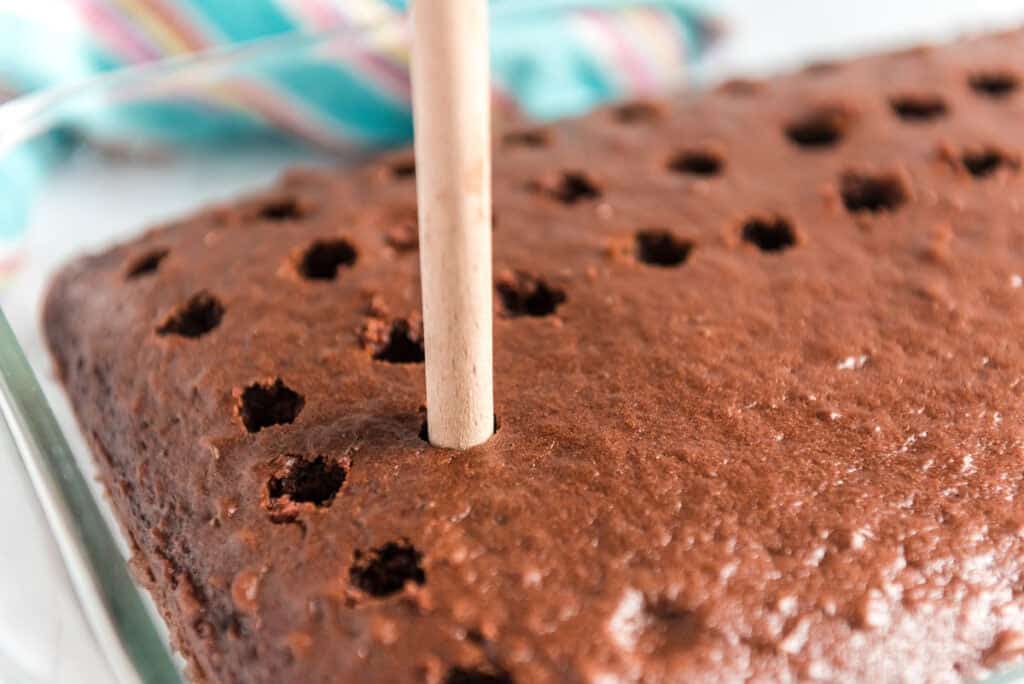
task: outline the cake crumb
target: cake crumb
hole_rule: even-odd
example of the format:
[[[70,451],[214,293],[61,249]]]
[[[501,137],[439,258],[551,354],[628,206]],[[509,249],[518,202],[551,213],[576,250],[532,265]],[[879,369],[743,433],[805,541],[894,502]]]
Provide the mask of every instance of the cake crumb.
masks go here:
[[[839,370],[855,370],[863,368],[871,358],[867,355],[861,355],[859,356],[850,356],[837,363],[836,368]]]
[[[258,609],[258,594],[262,571],[258,569],[247,569],[238,573],[234,578],[231,585],[231,595],[234,605],[244,613],[256,613]]]

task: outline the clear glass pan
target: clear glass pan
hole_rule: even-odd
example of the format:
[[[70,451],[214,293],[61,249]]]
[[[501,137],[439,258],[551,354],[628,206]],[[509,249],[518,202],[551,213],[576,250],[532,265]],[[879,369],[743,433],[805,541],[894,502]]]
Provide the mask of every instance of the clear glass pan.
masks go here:
[[[13,294],[0,317],[0,406],[76,590],[78,599],[109,665],[119,682],[182,682],[180,664],[168,646],[166,629],[148,598],[135,584],[128,565],[125,543],[95,480],[90,454],[51,367],[39,330],[39,312],[46,282],[54,269],[72,255],[124,239],[152,224],[266,184],[293,164],[352,164],[362,156],[361,151],[322,143],[319,147],[266,140],[230,147],[205,144],[110,151],[87,147],[51,167],[31,200],[26,248],[34,267],[21,270],[8,286]],[[399,47],[405,36],[364,28],[357,35],[348,31],[320,37],[292,36],[272,39],[211,54],[123,71],[77,86],[20,100],[0,108],[0,164],[74,122],[167,97],[204,97],[224,85],[299,60],[356,52],[368,41],[388,41]],[[991,682],[1024,681],[1024,667],[992,677]]]

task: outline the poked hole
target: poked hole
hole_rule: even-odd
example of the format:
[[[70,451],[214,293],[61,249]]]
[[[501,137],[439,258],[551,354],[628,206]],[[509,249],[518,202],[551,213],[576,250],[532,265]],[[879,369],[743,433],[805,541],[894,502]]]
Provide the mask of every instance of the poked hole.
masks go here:
[[[332,280],[336,279],[340,269],[353,266],[357,259],[357,252],[351,243],[343,239],[333,239],[331,240],[318,240],[312,243],[302,254],[299,260],[298,267],[299,272],[304,278],[312,280]]]
[[[722,171],[724,166],[724,161],[721,155],[710,149],[702,148],[681,151],[673,156],[669,161],[667,165],[670,170],[681,174],[705,177],[711,177],[719,175]]]
[[[690,608],[685,604],[681,604],[676,600],[670,600],[665,597],[645,597],[643,611],[644,621],[651,635],[680,652],[696,645],[701,634],[705,628],[702,611]]]
[[[820,76],[830,74],[837,72],[841,69],[841,63],[831,60],[818,60],[805,65],[802,71],[806,74],[814,76]]]
[[[559,175],[554,182],[542,182],[534,184],[533,188],[538,189],[559,202],[568,205],[573,205],[587,201],[592,201],[600,198],[603,193],[599,183],[584,171],[565,171]]]
[[[780,216],[751,217],[743,223],[741,229],[741,239],[745,242],[754,246],[762,252],[776,253],[784,251],[797,245],[798,241],[796,232],[789,220]]]
[[[418,320],[398,319],[389,322],[381,319],[371,319],[365,323],[360,335],[363,346],[369,349],[374,360],[394,364],[417,364],[425,360],[422,325]]]
[[[786,125],[784,131],[787,138],[797,146],[805,148],[825,148],[832,147],[841,142],[846,135],[852,120],[852,111],[845,107],[834,105],[828,105],[816,108],[801,115]]]
[[[262,219],[273,222],[291,221],[300,219],[304,217],[306,212],[296,197],[287,196],[270,200],[266,202],[259,208],[258,215]]]
[[[550,284],[545,280],[521,271],[513,274],[507,274],[498,280],[496,287],[504,314],[510,318],[526,316],[533,317],[544,317],[555,313],[566,300],[566,293],[561,289]]]
[[[1012,71],[1001,69],[978,70],[968,76],[968,84],[973,91],[982,96],[997,99],[1002,99],[1012,94],[1019,88],[1020,82],[1019,76]]]
[[[961,163],[964,169],[973,177],[979,179],[990,177],[1001,169],[1016,170],[1019,166],[1019,162],[1015,157],[1011,157],[1001,150],[995,147],[988,146],[986,147],[970,148],[961,153]]]
[[[912,123],[929,121],[944,117],[948,112],[948,106],[943,98],[934,94],[905,94],[893,96],[890,100],[890,106],[894,113],[901,119]]]
[[[418,438],[423,442],[429,445],[431,444],[429,436],[429,426],[426,418],[423,417],[418,434]],[[498,433],[501,427],[501,422],[498,416],[494,415],[493,431],[494,435]],[[426,410],[425,407],[421,407],[421,413],[425,414]]]
[[[198,338],[214,330],[220,325],[226,309],[217,298],[208,292],[203,291],[194,295],[173,313],[156,329],[156,333],[161,336],[174,335],[193,339]]]
[[[654,122],[660,119],[663,115],[662,109],[658,106],[650,102],[640,101],[635,101],[622,104],[612,109],[614,118],[618,123],[629,125],[646,124]]]
[[[326,508],[330,506],[341,489],[347,477],[348,471],[346,465],[335,459],[319,455],[311,459],[291,455],[286,458],[284,465],[277,469],[267,482],[266,489],[267,496],[265,503],[274,522],[292,522],[298,515],[299,509],[295,504],[308,504],[318,508]]]
[[[550,132],[542,129],[525,129],[510,132],[505,134],[502,139],[504,145],[508,147],[542,148],[550,146],[551,141],[551,136]]]
[[[399,180],[411,180],[416,178],[416,166],[415,159],[411,158],[405,158],[392,162],[389,166],[389,172],[392,178]]]
[[[852,213],[878,213],[895,211],[905,204],[909,195],[905,183],[901,177],[892,172],[872,174],[848,171],[840,178],[840,192],[845,208]]]
[[[732,78],[721,83],[715,88],[715,92],[735,97],[751,97],[759,94],[765,91],[766,87],[763,82],[745,78]]]
[[[169,249],[165,248],[156,248],[137,257],[129,263],[124,274],[126,279],[133,279],[153,274],[157,271],[160,265],[169,254]]]
[[[293,423],[305,405],[304,397],[286,385],[279,377],[268,383],[254,383],[246,387],[239,395],[236,410],[246,430],[252,434],[273,426]]]
[[[637,260],[648,265],[666,268],[676,267],[684,263],[688,258],[694,246],[692,241],[683,239],[668,230],[656,228],[638,230],[634,237],[634,252]]]
[[[383,598],[399,593],[409,584],[423,585],[426,581],[426,575],[422,565],[422,555],[408,540],[390,541],[369,551],[355,550],[354,560],[349,570],[349,580],[351,585],[364,593],[377,598]]]

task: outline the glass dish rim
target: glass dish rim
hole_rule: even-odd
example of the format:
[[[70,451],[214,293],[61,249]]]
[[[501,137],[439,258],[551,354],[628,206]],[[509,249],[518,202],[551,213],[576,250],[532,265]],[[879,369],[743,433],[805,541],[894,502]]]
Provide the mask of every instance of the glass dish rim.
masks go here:
[[[185,680],[164,636],[165,628],[156,622],[127,559],[123,559],[118,531],[113,530],[99,510],[98,504],[13,329],[0,308],[0,415],[10,430],[22,469],[27,474],[74,589],[75,598],[117,682],[181,683]],[[110,71],[77,82],[20,97],[0,105],[0,159],[39,134],[51,130],[67,114],[110,105],[115,93],[121,103],[126,92],[138,97],[152,88],[195,79],[203,81],[261,61],[294,58],[345,35],[365,41],[383,25],[371,22],[319,33],[291,32]],[[1024,680],[1024,663],[1017,663],[982,680],[986,684],[1008,684]],[[562,5],[600,5],[602,0],[562,0]]]

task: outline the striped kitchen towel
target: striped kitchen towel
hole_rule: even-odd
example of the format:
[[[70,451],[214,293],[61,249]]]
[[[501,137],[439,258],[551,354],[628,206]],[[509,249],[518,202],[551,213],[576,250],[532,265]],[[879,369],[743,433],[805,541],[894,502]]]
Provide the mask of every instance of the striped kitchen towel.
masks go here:
[[[171,92],[144,102],[71,117],[59,138],[41,140],[0,158],[0,271],[17,263],[17,240],[24,230],[29,196],[48,166],[76,141],[88,139],[174,142],[197,140],[237,140],[246,136],[287,133],[324,145],[383,147],[407,142],[412,134],[408,69],[406,0],[70,0],[59,3],[19,3],[0,12],[0,99],[77,82],[97,73],[294,33],[336,35],[299,59],[266,63],[266,69],[218,84],[207,93],[177,97]],[[655,94],[682,86],[687,64],[704,50],[713,34],[696,0],[491,0],[492,68],[498,101],[538,120],[578,114],[610,100]]]

